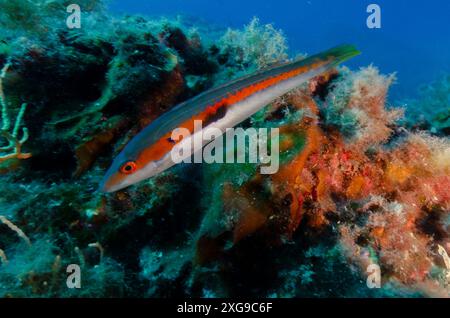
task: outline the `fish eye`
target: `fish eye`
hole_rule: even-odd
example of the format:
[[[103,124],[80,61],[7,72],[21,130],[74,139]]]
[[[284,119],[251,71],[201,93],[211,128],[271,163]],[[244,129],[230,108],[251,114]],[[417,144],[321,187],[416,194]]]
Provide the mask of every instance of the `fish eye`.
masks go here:
[[[135,172],[137,167],[135,162],[133,161],[128,161],[121,166],[120,171],[121,172],[125,174],[130,174],[134,172]]]

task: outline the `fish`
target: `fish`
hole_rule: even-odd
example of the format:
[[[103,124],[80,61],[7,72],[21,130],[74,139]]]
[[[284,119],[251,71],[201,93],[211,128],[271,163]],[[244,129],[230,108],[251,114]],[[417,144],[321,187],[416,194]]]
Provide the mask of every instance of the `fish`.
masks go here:
[[[360,54],[354,45],[344,44],[306,58],[271,67],[237,79],[202,93],[186,101],[179,104],[153,121],[129,141],[113,161],[100,184],[99,190],[103,192],[114,192],[152,177],[168,169],[176,164],[172,158],[171,152],[180,142],[192,142],[198,133],[194,131],[195,122],[199,121],[203,122],[202,131],[212,127],[220,129],[223,134],[229,128],[236,126],[279,97],[293,90],[309,80]],[[172,140],[172,132],[177,128],[186,128],[193,134],[186,138],[178,141]],[[200,149],[193,148],[192,154]],[[203,142],[200,146],[205,146],[208,142]]]

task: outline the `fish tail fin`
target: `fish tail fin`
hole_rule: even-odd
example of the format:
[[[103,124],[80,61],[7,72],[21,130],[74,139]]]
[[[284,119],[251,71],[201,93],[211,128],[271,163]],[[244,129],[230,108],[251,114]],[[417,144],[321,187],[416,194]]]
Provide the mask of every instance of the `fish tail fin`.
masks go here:
[[[307,66],[313,66],[317,64],[320,66],[324,66],[329,69],[333,68],[345,61],[358,55],[362,53],[353,45],[344,44],[314,55],[309,56],[301,60],[296,61],[291,63],[286,66],[289,69],[294,69]]]
[[[330,49],[326,51],[319,54],[318,54],[317,58],[323,59],[330,60],[330,67],[334,67],[345,61],[358,55],[362,53],[353,45],[345,44]]]

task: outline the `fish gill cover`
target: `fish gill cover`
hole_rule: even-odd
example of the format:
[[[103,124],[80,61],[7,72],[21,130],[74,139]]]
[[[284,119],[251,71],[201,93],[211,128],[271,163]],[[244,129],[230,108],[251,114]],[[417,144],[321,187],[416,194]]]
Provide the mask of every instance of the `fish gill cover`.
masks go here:
[[[5,297],[220,297],[250,296],[269,297],[357,297],[450,296],[449,192],[450,184],[449,98],[450,94],[448,75],[423,89],[423,98],[409,102],[417,112],[404,114],[401,108],[387,106],[387,95],[396,75],[383,75],[373,64],[354,70],[339,66],[268,105],[241,125],[245,127],[280,127],[281,168],[275,175],[261,175],[255,164],[222,164],[180,165],[132,187],[108,195],[97,191],[98,184],[115,155],[145,126],[178,103],[229,80],[288,60],[288,47],[284,32],[255,18],[241,29],[229,29],[212,38],[205,27],[194,28],[180,19],[151,19],[135,15],[120,17],[110,15],[101,0],[77,0],[83,10],[83,28],[67,29],[65,11],[71,0],[0,0],[0,101],[1,105],[0,194],[0,296]],[[67,288],[67,265],[78,264],[82,272],[82,288]],[[380,267],[381,288],[370,288],[365,284],[371,264]]]

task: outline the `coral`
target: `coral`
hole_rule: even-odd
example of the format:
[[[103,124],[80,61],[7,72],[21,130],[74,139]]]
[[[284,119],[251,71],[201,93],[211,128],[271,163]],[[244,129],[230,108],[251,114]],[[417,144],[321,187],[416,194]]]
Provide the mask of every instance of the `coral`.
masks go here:
[[[31,245],[31,241],[30,240],[22,230],[10,221],[5,217],[1,215],[0,216],[0,222],[1,222],[7,226],[13,231],[16,232],[18,236],[24,240],[28,245]]]
[[[0,250],[0,258],[3,264],[7,265],[8,264],[8,260],[5,253],[1,248]]]
[[[28,140],[28,129],[25,127],[22,128],[22,136],[20,139],[18,135],[21,124],[27,105],[26,103],[22,104],[18,113],[12,132],[9,132],[10,126],[10,122],[7,103],[3,89],[3,81],[10,66],[8,62],[3,68],[0,74],[0,99],[1,111],[2,125],[0,133],[6,140],[7,144],[4,146],[0,147],[0,163],[7,160],[16,158],[17,159],[27,159],[31,157],[31,153],[22,153],[22,145]]]

